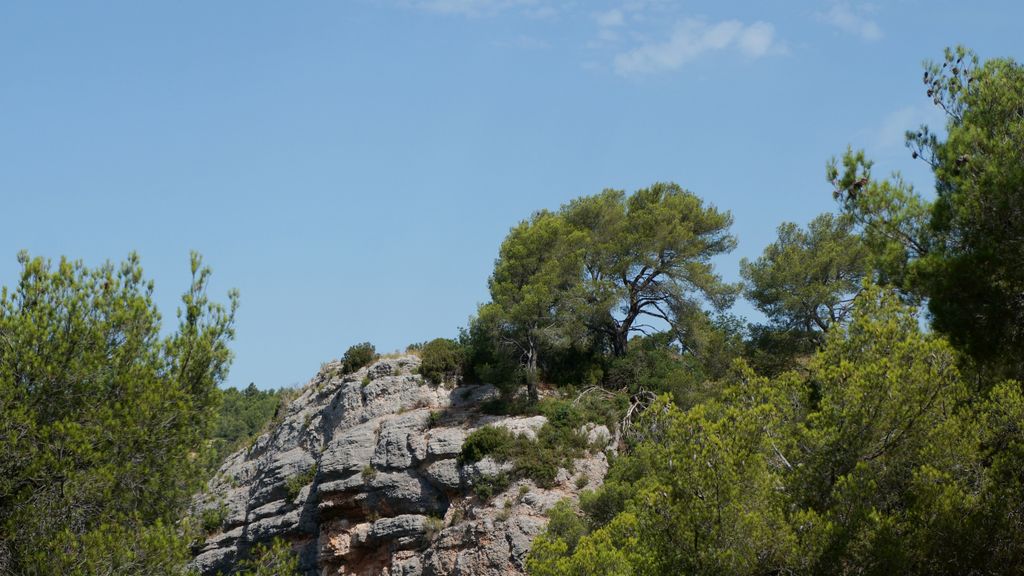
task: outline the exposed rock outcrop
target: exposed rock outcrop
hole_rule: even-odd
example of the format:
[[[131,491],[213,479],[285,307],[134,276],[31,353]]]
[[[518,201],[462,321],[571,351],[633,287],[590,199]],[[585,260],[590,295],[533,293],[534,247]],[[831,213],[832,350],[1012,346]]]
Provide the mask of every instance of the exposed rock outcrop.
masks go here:
[[[254,545],[280,536],[293,544],[306,574],[474,575],[522,573],[530,542],[546,525],[545,512],[559,500],[600,484],[607,470],[607,460],[599,447],[611,439],[605,427],[589,428],[592,452],[575,462],[575,471],[560,470],[556,487],[541,489],[528,480],[519,480],[485,502],[473,494],[473,485],[507,471],[509,464],[486,459],[471,465],[459,465],[457,458],[467,434],[487,424],[501,425],[518,434],[534,435],[545,422],[544,417],[502,417],[480,414],[478,405],[497,393],[491,386],[466,386],[454,389],[429,384],[415,373],[420,361],[413,355],[379,361],[352,374],[342,375],[339,362],[327,363],[289,407],[280,425],[258,438],[252,447],[230,456],[195,504],[197,512],[216,508],[224,512],[224,524],[197,548],[194,564],[202,574],[229,573]]]

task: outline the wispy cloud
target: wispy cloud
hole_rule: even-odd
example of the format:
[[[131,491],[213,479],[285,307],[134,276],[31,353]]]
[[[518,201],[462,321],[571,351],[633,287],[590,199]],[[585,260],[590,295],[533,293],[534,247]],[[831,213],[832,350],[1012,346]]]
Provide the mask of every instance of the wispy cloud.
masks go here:
[[[618,9],[613,9],[605,12],[601,12],[594,15],[594,19],[600,28],[610,28],[622,26],[625,22],[625,16],[622,10]]]
[[[843,31],[857,36],[866,41],[875,41],[881,39],[883,35],[880,25],[868,16],[874,11],[872,5],[864,4],[855,6],[845,1],[833,2],[831,9],[818,15],[821,20]]]
[[[893,111],[886,115],[878,125],[865,131],[869,146],[880,154],[886,154],[905,153],[905,135],[908,130],[915,130],[923,124],[928,126],[937,133],[941,133],[945,125],[945,116],[939,108],[934,106],[922,104],[907,106]]]
[[[617,42],[620,38],[620,31],[626,23],[626,15],[622,9],[612,9],[610,10],[593,14],[593,19],[597,25],[598,31],[597,35],[598,43],[612,43]]]
[[[759,58],[783,49],[776,39],[774,25],[760,21],[748,24],[733,19],[716,23],[709,23],[699,19],[687,18],[677,23],[666,41],[645,44],[616,56],[613,62],[614,70],[621,75],[633,75],[675,70],[707,53],[733,50],[752,58]]]

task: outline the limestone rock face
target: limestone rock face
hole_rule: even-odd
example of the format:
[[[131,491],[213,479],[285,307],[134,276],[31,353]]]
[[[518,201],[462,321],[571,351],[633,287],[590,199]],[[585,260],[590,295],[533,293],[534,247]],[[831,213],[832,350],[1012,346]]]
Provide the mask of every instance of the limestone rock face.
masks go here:
[[[223,510],[224,524],[195,549],[194,566],[203,576],[231,572],[253,546],[279,537],[289,541],[299,554],[301,569],[309,576],[389,574],[407,576],[521,574],[532,539],[546,527],[546,511],[563,497],[576,498],[584,475],[591,490],[600,484],[607,470],[607,460],[600,449],[575,463],[575,471],[560,470],[557,486],[543,490],[527,480],[517,481],[485,502],[473,494],[474,483],[507,470],[510,465],[486,458],[469,466],[459,465],[457,458],[467,434],[486,424],[502,426],[532,438],[545,422],[542,416],[525,418],[486,416],[477,411],[480,402],[497,394],[491,386],[465,386],[454,389],[431,385],[416,374],[420,360],[413,355],[382,360],[351,374],[342,375],[340,362],[326,363],[288,408],[281,422],[250,447],[230,456],[194,504],[196,514],[213,507]],[[611,437],[603,426],[586,430],[594,447]]]

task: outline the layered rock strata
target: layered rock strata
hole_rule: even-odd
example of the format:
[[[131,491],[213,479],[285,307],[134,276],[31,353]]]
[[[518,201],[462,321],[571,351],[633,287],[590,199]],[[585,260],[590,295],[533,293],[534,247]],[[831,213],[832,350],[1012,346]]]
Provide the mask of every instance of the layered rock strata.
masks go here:
[[[546,525],[545,512],[561,498],[575,498],[580,490],[597,486],[607,472],[607,460],[601,448],[611,440],[606,428],[589,426],[592,452],[575,462],[574,470],[559,470],[557,485],[544,490],[528,480],[519,480],[485,501],[475,495],[474,486],[507,471],[510,465],[486,459],[470,465],[460,465],[457,458],[467,434],[480,427],[494,424],[531,437],[546,423],[544,417],[504,417],[483,415],[477,407],[497,393],[491,386],[465,386],[453,389],[427,383],[416,373],[420,361],[413,355],[379,361],[352,374],[341,374],[340,362],[327,363],[291,404],[280,423],[249,447],[230,456],[195,504],[196,514],[215,509],[223,524],[196,548],[195,566],[203,575],[229,574],[254,545],[279,537],[288,541],[299,554],[303,574],[323,576],[340,574],[437,575],[521,574],[531,541]]]

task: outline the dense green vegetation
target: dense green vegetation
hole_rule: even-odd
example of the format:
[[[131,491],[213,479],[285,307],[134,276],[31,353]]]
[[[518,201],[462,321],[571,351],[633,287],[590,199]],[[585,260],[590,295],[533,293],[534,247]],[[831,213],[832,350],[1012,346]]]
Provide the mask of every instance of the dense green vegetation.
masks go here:
[[[700,304],[707,302],[720,311],[732,304],[737,288],[723,283],[710,264],[710,257],[730,251],[736,242],[728,232],[731,216],[703,203],[698,197],[672,183],[659,183],[628,196],[616,189],[572,201],[555,213],[542,210],[513,229],[502,245],[489,285],[492,301],[482,307],[470,335],[485,339],[491,345],[480,353],[504,355],[506,360],[517,357],[521,379],[526,383],[531,401],[538,398],[536,385],[543,370],[552,373],[559,369],[549,361],[561,353],[560,366],[574,365],[577,378],[580,362],[593,353],[606,350],[615,358],[627,355],[630,335],[657,330],[649,322],[662,323],[680,332],[696,329],[706,315]]]
[[[270,390],[260,390],[251,382],[245,389],[241,390],[231,387],[220,390],[220,402],[210,443],[211,449],[208,453],[209,471],[213,472],[227,456],[248,444],[265,429],[268,424],[281,414],[287,403],[292,399],[294,392],[288,389]]]
[[[475,486],[476,493],[486,499],[494,492],[502,490],[510,482],[520,478],[529,478],[542,487],[552,487],[560,467],[573,473],[573,460],[582,456],[588,447],[586,435],[579,428],[588,422],[611,423],[622,407],[604,397],[594,402],[577,404],[567,401],[545,398],[532,408],[547,417],[547,422],[536,432],[536,438],[530,438],[523,434],[514,434],[502,426],[486,426],[475,431],[466,438],[458,459],[461,464],[472,464],[488,456],[498,462],[509,462],[512,468],[495,479],[484,479]]]
[[[685,410],[663,398],[642,415],[631,451],[616,462],[603,488],[582,498],[580,517],[552,528],[534,544],[530,567],[534,574],[590,574],[973,573],[1012,573],[1024,558],[1023,434],[1024,399],[1018,382],[1000,382],[988,395],[972,398],[956,366],[956,351],[940,337],[919,332],[914,311],[900,304],[893,293],[871,286],[857,299],[851,324],[837,329],[811,361],[808,377],[792,372],[771,379],[756,374],[741,361],[723,382],[722,395]]]
[[[176,330],[161,338],[160,319],[152,300],[153,284],[145,279],[138,259],[134,254],[118,266],[107,264],[94,269],[63,259],[57,264],[21,253],[22,274],[17,286],[0,292],[0,464],[0,572],[20,574],[178,573],[188,553],[185,529],[178,526],[185,504],[205,477],[203,456],[216,414],[219,384],[224,379],[231,356],[227,346],[232,337],[236,295],[230,294],[228,307],[209,301],[206,295],[210,272],[194,254],[191,261],[192,284],[183,297]]]
[[[897,287],[910,297],[926,298],[933,325],[976,362],[991,377],[1024,378],[1024,251],[1024,162],[1020,161],[1024,138],[1021,110],[1024,105],[1024,67],[1010,59],[994,59],[980,65],[975,55],[963,48],[947,50],[944,63],[927,65],[924,78],[928,96],[945,112],[947,137],[943,141],[925,127],[908,135],[908,146],[934,169],[937,199],[928,203],[900,178],[878,181],[871,179],[871,164],[862,154],[846,153],[841,169],[834,163],[830,171],[843,212],[855,218],[874,253],[880,279]]]
[[[254,549],[250,558],[241,562],[239,576],[287,576],[299,574],[299,560],[292,550],[291,545],[284,540],[276,538],[269,544],[257,544]]]
[[[552,511],[548,532],[535,541],[527,567],[532,574],[1015,574],[1024,563],[1024,395],[1021,384],[1024,241],[1024,69],[1008,59],[980,63],[967,50],[948,50],[944,64],[927,66],[927,92],[948,115],[947,138],[942,142],[925,128],[907,135],[913,154],[932,164],[938,183],[936,200],[929,203],[898,177],[874,181],[864,154],[850,151],[827,169],[841,213],[818,217],[804,230],[786,223],[760,259],[742,264],[746,296],[767,315],[768,325],[750,327],[743,350],[728,372],[687,397],[663,395],[633,423],[626,454],[615,462],[603,487],[582,497],[578,509],[564,503]],[[933,332],[922,331],[917,305],[927,302]]]
[[[580,426],[593,421],[620,431],[619,453],[602,488],[552,508],[548,530],[536,540],[527,567],[534,574],[1015,574],[1024,564],[1024,114],[1024,68],[1008,59],[983,62],[959,47],[925,70],[925,91],[948,116],[944,140],[925,127],[907,134],[911,153],[932,166],[938,183],[934,201],[924,198],[898,176],[877,180],[864,153],[850,150],[826,168],[838,209],[806,224],[784,223],[758,258],[741,262],[742,286],[723,282],[711,259],[735,248],[731,216],[673,183],[658,183],[630,194],[612,189],[534,215],[513,228],[502,244],[489,282],[490,298],[456,340],[440,338],[409,348],[421,356],[420,374],[436,384],[463,379],[497,384],[503,394],[480,407],[487,413],[546,415],[534,440],[487,426],[468,436],[458,460],[469,465],[487,457],[509,465],[505,474],[475,487],[485,499],[518,477],[546,486],[588,448]],[[190,539],[220,527],[224,512],[215,508],[199,519],[185,517],[186,502],[224,457],[262,431],[290,398],[289,391],[218,389],[227,374],[237,294],[224,306],[206,298],[210,271],[193,255],[191,286],[183,297],[176,330],[165,334],[137,256],[93,269],[63,259],[57,264],[21,253],[18,284],[0,291],[0,574],[184,574]],[[258,549],[239,569],[248,574],[287,574],[297,568],[288,544],[279,541]],[[351,373],[378,358],[373,345],[362,342],[345,351],[341,369]],[[726,312],[741,293],[765,314],[766,322],[754,326]],[[294,499],[317,472],[314,467],[287,480],[288,495]],[[370,482],[378,472],[367,464],[362,480]]]
[[[430,381],[437,384],[454,381],[460,376],[464,360],[462,347],[454,340],[443,338],[437,338],[426,343],[419,348],[418,352],[421,358],[420,374]]]
[[[374,346],[368,342],[364,342],[352,346],[348,348],[341,359],[343,372],[348,373],[353,372],[373,362],[378,356]]]

